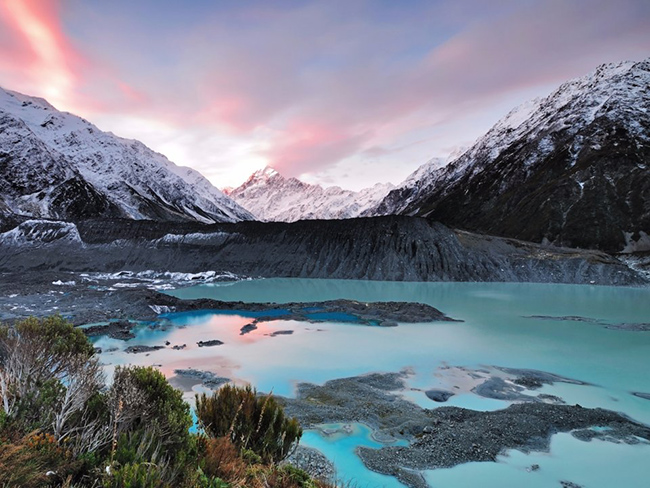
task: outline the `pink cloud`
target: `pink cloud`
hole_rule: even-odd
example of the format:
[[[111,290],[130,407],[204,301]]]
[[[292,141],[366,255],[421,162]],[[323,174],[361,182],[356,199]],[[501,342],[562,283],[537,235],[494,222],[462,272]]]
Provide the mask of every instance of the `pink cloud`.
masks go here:
[[[0,4],[1,39],[5,41],[0,52],[0,67],[2,71],[2,84],[6,87],[45,98],[62,109],[85,112],[105,112],[126,104],[135,105],[143,104],[147,100],[147,96],[120,79],[110,69],[92,60],[72,41],[63,28],[61,20],[62,6],[59,0],[8,0]]]
[[[1,18],[12,39],[13,51],[6,53],[3,62],[6,72],[11,68],[13,78],[30,86],[37,85],[44,94],[52,98],[65,97],[77,81],[74,66],[81,61],[62,33],[58,20],[59,6],[57,1],[45,2],[33,0],[8,0],[1,5]]]
[[[324,125],[317,122],[293,121],[273,143],[270,149],[265,153],[273,167],[286,176],[297,176],[303,173],[321,170],[330,164],[343,158],[347,155],[356,152],[368,138],[369,134],[358,134],[347,132],[335,126]]]

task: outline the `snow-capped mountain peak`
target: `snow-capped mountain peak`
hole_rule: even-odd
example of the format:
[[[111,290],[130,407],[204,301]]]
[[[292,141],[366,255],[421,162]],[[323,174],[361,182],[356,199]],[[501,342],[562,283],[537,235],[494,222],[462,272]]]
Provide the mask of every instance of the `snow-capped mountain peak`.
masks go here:
[[[253,173],[252,177],[263,178],[271,178],[275,176],[280,174],[273,168],[269,166],[266,166],[266,167]]]
[[[269,221],[283,221],[290,222],[298,220],[321,219],[340,219],[357,217],[384,197],[394,186],[389,184],[377,184],[372,187],[356,192],[335,187],[324,188],[318,185],[307,184],[295,178],[286,178],[269,166],[254,173],[238,188],[228,189],[227,194],[243,207],[252,213],[258,220]]]
[[[0,198],[12,212],[39,218],[74,219],[88,217],[121,217],[137,219],[172,220],[195,220],[207,223],[251,219],[251,215],[222,193],[195,170],[178,166],[138,141],[121,138],[101,130],[81,117],[57,110],[45,100],[0,88],[0,158],[3,162],[0,172]]]

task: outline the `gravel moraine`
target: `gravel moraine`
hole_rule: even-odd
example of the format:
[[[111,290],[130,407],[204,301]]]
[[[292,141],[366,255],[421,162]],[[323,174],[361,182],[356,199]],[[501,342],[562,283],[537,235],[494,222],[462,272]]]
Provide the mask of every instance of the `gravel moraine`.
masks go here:
[[[536,451],[548,451],[552,434],[559,432],[572,432],[577,439],[584,440],[595,438],[608,441],[638,443],[640,438],[650,441],[650,428],[635,422],[617,413],[602,409],[588,409],[577,405],[573,406],[536,403],[513,404],[506,409],[490,412],[481,412],[455,407],[443,407],[427,411],[429,423],[417,438],[408,447],[385,447],[380,449],[358,448],[357,453],[368,468],[379,473],[395,476],[412,488],[420,488],[427,485],[405,482],[403,472],[448,468],[467,462],[495,461],[498,454],[508,449],[517,449],[525,452]],[[594,431],[590,427],[610,427],[606,432]]]

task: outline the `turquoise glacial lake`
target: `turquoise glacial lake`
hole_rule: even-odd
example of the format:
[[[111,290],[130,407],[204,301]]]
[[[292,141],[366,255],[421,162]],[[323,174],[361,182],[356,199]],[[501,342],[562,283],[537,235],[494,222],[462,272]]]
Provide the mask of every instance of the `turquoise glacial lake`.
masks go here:
[[[156,365],[191,400],[196,392],[206,391],[195,379],[175,377],[174,369],[191,368],[209,371],[241,384],[250,383],[260,391],[291,397],[300,381],[321,384],[327,380],[374,372],[408,371],[407,388],[399,394],[427,409],[449,404],[482,411],[508,407],[509,402],[480,397],[470,390],[477,384],[474,371],[496,371],[496,367],[536,369],[579,380],[590,385],[558,383],[524,393],[532,395],[543,393],[559,396],[567,403],[612,409],[650,426],[650,400],[634,396],[633,392],[650,393],[650,332],[607,328],[621,324],[650,323],[650,289],[567,285],[492,283],[419,283],[294,279],[266,279],[202,285],[168,292],[180,298],[211,298],[228,301],[259,302],[308,302],[344,298],[362,301],[408,301],[428,304],[463,322],[418,323],[386,328],[339,322],[325,315],[318,324],[281,320],[258,324],[258,329],[242,336],[239,329],[253,320],[246,313],[209,311],[164,314],[168,325],[136,328],[136,338],[127,343],[105,337],[96,340],[108,373],[118,364]],[[507,452],[494,463],[472,463],[424,473],[431,487],[560,487],[561,479],[587,487],[650,487],[650,444],[643,442],[632,446],[595,440],[586,443],[564,433],[552,437],[550,452]],[[381,447],[367,426],[352,423],[346,431],[330,437],[318,429],[306,431],[301,443],[320,449],[336,466],[338,477],[357,487],[403,487],[396,479],[367,471],[354,452],[356,446]],[[441,405],[428,399],[423,391],[436,387],[454,390],[457,394]],[[123,351],[128,344],[162,345],[167,341],[170,347],[147,354],[128,354]],[[223,340],[221,347],[198,347],[197,341]],[[172,350],[170,346],[185,344],[184,350]],[[293,333],[273,336],[279,330]]]

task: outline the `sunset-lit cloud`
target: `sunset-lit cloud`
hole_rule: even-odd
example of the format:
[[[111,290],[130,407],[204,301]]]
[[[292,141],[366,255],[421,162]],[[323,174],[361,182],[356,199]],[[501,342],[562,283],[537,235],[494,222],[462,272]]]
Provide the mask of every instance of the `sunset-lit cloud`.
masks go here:
[[[0,0],[0,86],[44,97],[59,108],[79,113],[104,129],[145,142],[179,164],[194,166],[220,187],[241,183],[250,172],[269,163],[287,175],[358,188],[380,180],[397,182],[432,156],[443,156],[457,146],[469,144],[515,104],[546,93],[566,79],[588,73],[600,63],[647,57],[650,53],[650,4],[642,0],[543,0],[483,2],[479,0],[392,2],[361,0],[250,2],[196,0],[192,3],[156,0],[96,2],[80,0]]]
[[[74,69],[79,67],[81,60],[62,32],[59,22],[59,3],[55,1],[47,1],[5,0],[1,5],[0,15],[9,38],[10,44],[15,47],[2,55],[3,72],[14,72],[18,83],[26,85],[29,89],[36,88],[43,96],[56,103],[73,97],[76,84],[76,77]]]

